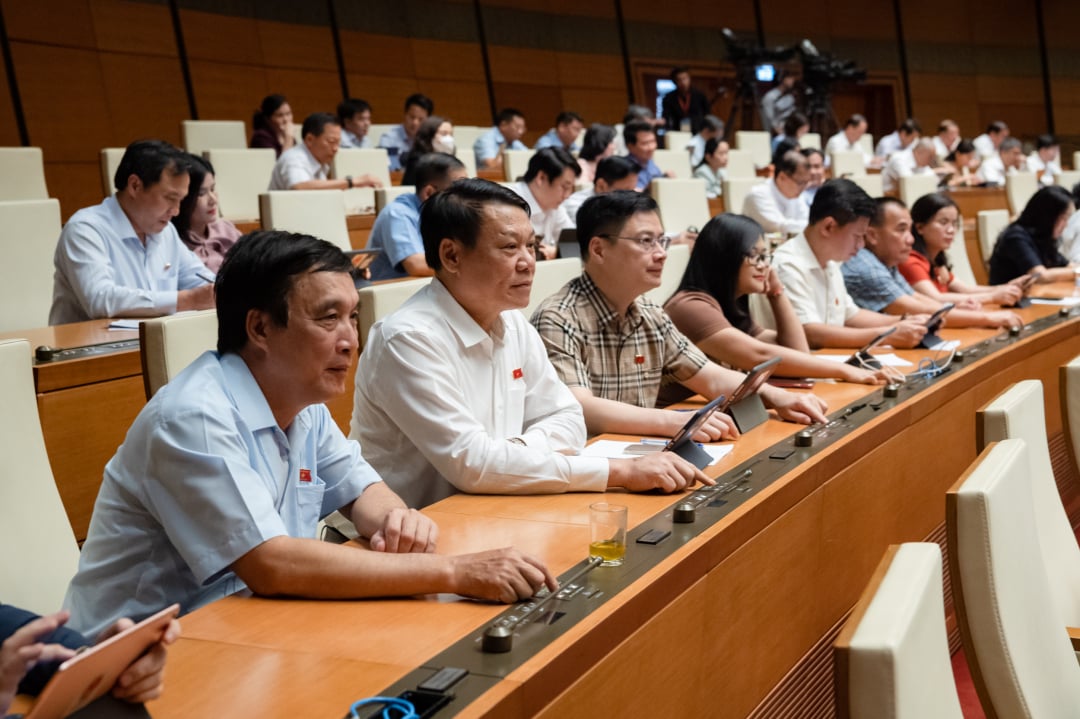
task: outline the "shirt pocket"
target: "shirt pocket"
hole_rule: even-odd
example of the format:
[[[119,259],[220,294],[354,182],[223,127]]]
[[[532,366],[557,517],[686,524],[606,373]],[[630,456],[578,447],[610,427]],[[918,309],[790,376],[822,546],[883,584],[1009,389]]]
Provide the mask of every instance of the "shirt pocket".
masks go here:
[[[318,523],[322,515],[322,507],[326,486],[325,482],[313,474],[311,481],[299,481],[294,484],[294,500],[291,508],[287,508],[283,514],[290,536],[304,538],[315,538]]]
[[[519,434],[523,431],[524,409],[527,388],[525,382],[519,379],[514,381],[509,385],[503,410],[504,415],[502,421],[508,433],[512,435]]]

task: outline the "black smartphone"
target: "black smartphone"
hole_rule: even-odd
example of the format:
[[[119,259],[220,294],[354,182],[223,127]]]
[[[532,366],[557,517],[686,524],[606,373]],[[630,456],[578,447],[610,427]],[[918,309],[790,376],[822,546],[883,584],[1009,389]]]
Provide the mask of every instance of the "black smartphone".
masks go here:
[[[940,324],[943,317],[955,307],[954,303],[946,303],[939,309],[932,314],[925,324],[926,327],[929,332],[934,332]]]

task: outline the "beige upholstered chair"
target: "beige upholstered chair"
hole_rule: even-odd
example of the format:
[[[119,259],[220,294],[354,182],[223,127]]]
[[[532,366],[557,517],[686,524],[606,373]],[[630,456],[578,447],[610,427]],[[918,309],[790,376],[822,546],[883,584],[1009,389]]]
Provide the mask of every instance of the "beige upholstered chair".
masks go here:
[[[361,347],[365,345],[369,331],[376,322],[396,310],[418,290],[430,283],[430,278],[415,278],[381,284],[375,284],[362,288],[358,291],[359,297],[358,319],[359,339]]]
[[[371,148],[378,148],[380,140],[383,134],[391,130],[401,123],[379,124],[372,123],[369,127],[366,137],[370,139]]]
[[[947,495],[946,510],[951,578],[965,653],[977,691],[988,719],[1054,719],[1078,716],[1080,709],[1080,669],[1066,629],[1058,616],[1043,563],[1036,560],[1040,553],[1039,510],[1033,507],[1027,474],[1030,467],[1024,440],[1008,439],[989,446]]]
[[[103,148],[100,152],[100,164],[103,196],[107,197],[111,195],[115,192],[115,175],[126,148]],[[267,179],[260,191],[265,189],[265,187],[268,182],[269,174],[266,175]]]
[[[852,175],[849,179],[864,190],[871,197],[876,198],[884,195],[882,175],[878,174],[864,174],[862,175]]]
[[[1068,171],[1063,171],[1055,176],[1055,184],[1064,187],[1071,192],[1072,188],[1077,184],[1080,183],[1080,170],[1066,170]]]
[[[723,189],[723,198],[725,210],[732,213],[741,213],[747,195],[753,186],[766,182],[765,178],[752,177],[748,178],[738,177],[733,179],[729,174],[729,178],[722,183]]]
[[[978,239],[984,265],[988,266],[995,245],[999,235],[1009,223],[1009,210],[999,209],[1001,210],[987,210],[979,211],[977,217]]]
[[[79,550],[50,468],[39,418],[31,363],[32,349],[26,340],[0,340],[0,395],[3,399],[4,412],[0,412],[0,450],[4,458],[0,465],[0,543],[5,548],[0,554],[0,596],[3,602],[41,613],[56,612],[61,606],[67,586],[77,569]]]
[[[931,194],[937,191],[939,180],[935,174],[920,174],[901,177],[899,183],[899,197],[910,208],[917,200],[926,195]]]
[[[833,178],[851,177],[867,174],[865,166],[864,157],[860,151],[847,151],[833,152],[831,155],[831,169]]]
[[[946,719],[963,717],[952,670],[945,621],[943,594],[941,547],[933,543],[906,543],[890,547],[834,644],[837,715],[846,719]]]
[[[689,261],[690,249],[689,245],[671,245],[667,252],[667,258],[663,267],[661,284],[656,288],[645,293],[646,298],[657,304],[662,305],[676,290],[684,274]]]
[[[45,181],[42,150],[37,147],[1,147],[0,152],[0,201],[47,199],[49,196]]]
[[[873,156],[875,148],[874,137],[868,132],[862,135],[859,140],[859,144],[863,151],[868,155]]]
[[[581,274],[582,270],[582,260],[577,256],[537,262],[528,306],[522,310],[528,320],[533,313],[543,300],[557,292],[567,283]]]
[[[821,150],[822,149],[821,136],[819,133],[807,132],[799,140],[800,147],[805,149],[810,148]]]
[[[411,185],[398,185],[396,186],[389,186],[375,189],[374,194],[376,212],[381,212],[385,207],[393,202],[398,197],[404,195],[415,194],[416,188]]]
[[[733,149],[729,151],[728,162],[726,169],[728,179],[757,178],[752,154],[744,150],[737,150]]]
[[[366,174],[376,177],[385,189],[391,186],[388,155],[386,149],[360,149],[350,148],[338,150],[331,163],[333,177],[340,179],[350,176],[356,177]]]
[[[0,202],[0,252],[5,260],[0,265],[0,331],[46,327],[52,301],[53,285],[53,258],[61,229],[59,201],[55,199]]]
[[[475,166],[475,154],[473,150],[476,140],[490,129],[490,126],[486,127],[459,125],[454,125],[453,133],[458,157],[464,162],[464,154],[473,157]]]
[[[470,143],[469,147],[463,148],[459,146],[455,156],[460,160],[465,167],[466,173],[468,177],[473,178],[477,177],[477,171],[475,154]]]
[[[693,133],[683,131],[669,130],[665,132],[665,149],[688,152],[688,146],[693,137]]]
[[[214,168],[216,189],[219,202],[221,216],[233,222],[247,222],[256,221],[260,218],[259,196],[266,191],[276,161],[274,150],[270,148],[248,149],[212,149],[203,154]]]
[[[763,131],[736,131],[735,136],[735,145],[737,149],[749,151],[756,167],[763,168],[771,164],[771,140],[770,133]]]
[[[503,154],[505,182],[516,182],[520,178],[524,176],[527,170],[529,162],[536,151],[531,149],[525,150],[505,150]]]
[[[672,172],[676,179],[689,179],[693,177],[689,154],[684,150],[656,150],[652,159],[660,169],[665,172]]]
[[[708,200],[705,193],[705,181],[696,177],[688,180],[678,179],[658,178],[651,183],[649,190],[659,207],[664,228],[668,232],[676,234],[692,226],[701,229],[710,218]]]
[[[1037,524],[1038,539],[1050,584],[1052,600],[1058,611],[1063,626],[1080,627],[1080,549],[1063,506],[1053,474],[1045,427],[1042,383],[1037,380],[1026,380],[1014,384],[978,411],[977,430],[980,449],[993,442],[1009,439],[1022,439],[1026,441],[1028,466],[1023,473],[1025,485],[1030,487]]]
[[[1005,189],[1010,211],[1013,216],[1018,215],[1024,208],[1030,198],[1039,189],[1038,180],[1034,172],[1013,172],[1006,175]]]
[[[189,153],[202,156],[207,150],[226,149],[243,149],[247,147],[247,142],[245,126],[243,121],[219,121],[185,120],[181,122],[184,146]]]
[[[960,224],[951,247],[945,252],[957,280],[972,285],[978,284],[973,271],[971,262],[968,252],[963,227],[963,217]]]
[[[216,310],[181,312],[173,315],[142,321],[139,326],[141,354],[145,394],[148,400],[162,387],[204,352],[216,348],[218,326]]]
[[[338,190],[294,190],[265,192],[260,195],[262,229],[273,229],[304,233],[333,243],[345,251],[352,250],[346,221],[344,192]]]
[[[1064,431],[1068,447],[1074,463],[1074,467],[1080,467],[1080,354],[1067,364],[1059,368],[1059,389]]]

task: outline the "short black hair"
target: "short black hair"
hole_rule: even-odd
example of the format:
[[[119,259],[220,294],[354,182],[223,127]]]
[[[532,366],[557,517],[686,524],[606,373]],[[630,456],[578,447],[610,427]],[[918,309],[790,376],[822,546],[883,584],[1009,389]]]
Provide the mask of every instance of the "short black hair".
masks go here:
[[[617,134],[613,126],[600,123],[593,123],[586,131],[579,156],[581,160],[593,161],[602,154],[615,139]]]
[[[647,194],[631,190],[619,190],[613,192],[595,195],[584,202],[577,213],[577,236],[582,258],[588,258],[588,249],[592,238],[599,236],[614,236],[621,232],[626,222],[634,215],[641,212],[655,212],[659,217],[659,208],[654,199]]]
[[[1055,136],[1051,134],[1042,134],[1037,137],[1035,146],[1037,150],[1045,149],[1051,147],[1056,146],[1059,144]]]
[[[571,154],[561,147],[545,147],[535,152],[530,159],[523,180],[530,183],[542,171],[549,181],[553,181],[562,175],[567,168],[571,169],[576,177],[581,175],[581,167]]]
[[[774,155],[775,169],[777,174],[783,174],[791,177],[802,168],[808,166],[808,159],[796,148],[792,148],[781,154]]]
[[[799,128],[809,125],[809,121],[806,115],[798,111],[793,111],[785,120],[783,126],[783,133],[785,137],[792,138],[797,135]]]
[[[796,152],[800,151],[800,146],[793,138],[785,136],[785,138],[779,142],[773,151],[771,158],[771,163],[778,169],[783,160],[784,156],[791,152]]]
[[[337,107],[337,115],[339,120],[342,125],[348,120],[358,114],[371,111],[371,107],[369,103],[363,99],[349,98],[341,102]]]
[[[674,82],[679,74],[683,74],[684,73],[689,74],[690,72],[689,68],[685,66],[675,66],[672,70],[669,76],[672,81]]]
[[[862,124],[867,121],[864,115],[857,113],[850,116],[845,123],[844,127],[856,127]]]
[[[442,266],[438,251],[443,238],[457,239],[467,248],[475,248],[483,220],[483,208],[489,204],[501,204],[519,208],[529,217],[530,211],[528,203],[517,194],[503,186],[484,179],[463,179],[454,183],[447,189],[432,196],[421,208],[420,227],[427,265],[437,272]]]
[[[918,121],[913,118],[907,118],[898,126],[898,132],[901,132],[905,134],[922,133],[921,126]]]
[[[273,322],[280,327],[288,326],[289,298],[297,277],[308,272],[350,272],[352,266],[348,257],[334,244],[308,235],[275,230],[253,232],[242,237],[227,253],[216,278],[215,291],[218,326],[218,353],[238,352],[246,346],[248,339],[246,325],[248,313],[252,310],[268,312]]]
[[[186,153],[169,143],[159,140],[140,140],[132,143],[127,147],[114,176],[114,188],[119,191],[126,188],[131,175],[137,176],[146,189],[159,182],[166,171],[172,176],[188,174],[190,170]]]
[[[954,151],[947,156],[946,160],[950,162],[955,162],[957,154],[969,154],[974,153],[976,149],[972,141],[964,139],[962,139],[957,145]]]
[[[606,183],[611,184],[632,175],[636,176],[639,172],[638,168],[632,161],[625,157],[617,156],[612,156],[603,159],[598,162],[595,170],[594,187],[597,180],[603,179]]]
[[[414,184],[418,192],[428,185],[434,184],[440,186],[447,184],[447,178],[451,170],[459,169],[465,170],[464,164],[454,156],[439,151],[422,155],[416,159],[413,169]]]
[[[421,93],[415,93],[408,96],[405,101],[403,109],[406,113],[411,106],[417,106],[424,110],[429,115],[434,112],[434,102],[428,97]]]
[[[556,116],[555,123],[556,125],[569,124],[575,121],[584,124],[584,120],[577,112],[571,111],[562,111]]]
[[[809,214],[809,224],[813,225],[830,217],[842,226],[850,224],[860,218],[872,219],[876,211],[876,206],[872,198],[860,187],[850,180],[841,178],[828,181],[821,186],[816,193]]]
[[[1008,130],[1008,125],[1003,121],[997,120],[999,121],[993,121],[988,124],[986,131],[987,134],[995,133],[999,133],[1003,131]]]
[[[625,143],[629,146],[638,144],[638,136],[643,133],[656,134],[656,129],[650,124],[645,122],[635,121],[626,124],[623,133]]]
[[[907,209],[906,203],[898,197],[888,196],[883,196],[872,199],[875,205],[875,212],[870,221],[870,225],[876,227],[881,227],[885,220],[887,209],[890,205],[894,205],[903,209]]]
[[[308,116],[304,121],[302,126],[301,137],[306,138],[309,134],[319,138],[325,131],[326,127],[330,125],[340,126],[340,122],[336,116],[332,114],[324,112],[316,112]]]
[[[824,160],[824,154],[821,149],[812,147],[806,147],[799,150],[801,154],[809,160],[814,154],[820,155]]]
[[[500,125],[511,122],[517,117],[525,118],[524,113],[515,108],[508,107],[500,110],[495,117],[495,124]]]
[[[180,203],[177,215],[171,219],[182,241],[187,245],[191,222],[191,217],[197,202],[205,176],[215,174],[214,170],[209,161],[190,153],[185,153],[185,159],[188,165],[189,183],[188,193]]]

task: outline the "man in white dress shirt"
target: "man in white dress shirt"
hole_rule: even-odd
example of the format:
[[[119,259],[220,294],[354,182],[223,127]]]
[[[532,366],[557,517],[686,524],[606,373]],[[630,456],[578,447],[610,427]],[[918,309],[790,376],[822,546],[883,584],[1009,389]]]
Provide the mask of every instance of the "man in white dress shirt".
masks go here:
[[[886,193],[899,191],[901,177],[927,174],[932,176],[936,173],[932,165],[935,156],[933,141],[929,138],[921,138],[911,147],[894,153],[887,162],[882,172],[882,181],[883,189]]]
[[[805,228],[809,217],[809,208],[801,196],[810,181],[809,161],[799,150],[790,150],[776,159],[776,176],[767,182],[754,186],[746,195],[742,209],[743,214],[757,221],[767,233],[780,232],[789,235],[801,233]]]
[[[1026,169],[1033,172],[1042,173],[1039,178],[1041,184],[1045,186],[1054,184],[1057,176],[1061,174],[1062,170],[1060,163],[1060,146],[1054,135],[1044,134],[1037,137],[1036,142],[1036,149],[1026,159]]]
[[[826,167],[831,166],[831,154],[838,152],[856,151],[862,154],[865,167],[880,166],[880,159],[876,158],[863,147],[861,139],[868,129],[867,119],[862,114],[853,114],[846,122],[843,128],[829,139],[824,150]]]
[[[980,157],[984,160],[993,156],[998,152],[1003,141],[1011,134],[1008,125],[1002,121],[994,121],[989,124],[985,132],[974,139],[973,143]]]
[[[915,119],[908,118],[893,132],[880,139],[875,150],[875,155],[882,158],[889,159],[893,154],[909,148],[921,137],[921,127]]]
[[[935,152],[938,159],[943,161],[956,150],[958,145],[961,141],[960,130],[956,122],[950,119],[943,119],[939,125],[937,134],[934,139]]]
[[[1026,170],[1025,160],[1020,140],[1012,137],[1007,137],[1000,144],[997,154],[984,160],[980,166],[977,174],[987,184],[1005,185],[1007,174]]]
[[[572,155],[560,148],[549,147],[538,151],[531,157],[525,176],[512,189],[528,203],[531,214],[530,218],[535,237],[539,238],[539,250],[546,259],[555,259],[559,237],[563,229],[573,228],[574,223],[562,205],[573,193],[576,179],[581,173],[580,167]]]
[[[299,190],[348,189],[361,186],[380,187],[382,183],[377,177],[366,174],[357,177],[329,178],[332,162],[340,147],[342,129],[337,117],[328,113],[314,113],[306,118],[302,127],[303,142],[282,153],[273,169],[268,190]]]

